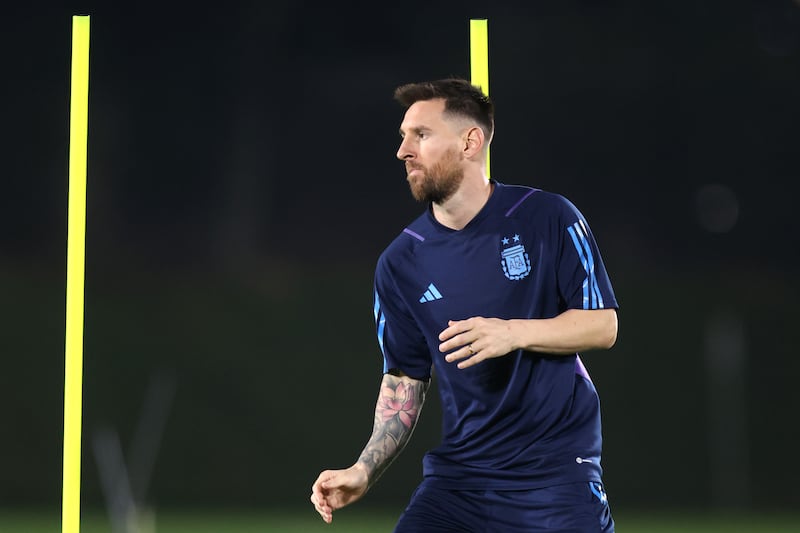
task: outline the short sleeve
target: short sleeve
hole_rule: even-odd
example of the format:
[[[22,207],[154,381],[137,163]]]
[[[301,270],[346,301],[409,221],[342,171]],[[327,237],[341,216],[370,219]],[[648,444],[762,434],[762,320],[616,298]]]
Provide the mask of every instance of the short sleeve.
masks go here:
[[[383,373],[398,370],[415,379],[430,379],[432,361],[425,338],[397,289],[396,284],[386,258],[382,256],[376,269],[374,287],[374,313],[378,343],[384,358]]]
[[[595,239],[586,220],[576,207],[563,197],[563,205],[560,213],[558,229],[561,233],[560,237],[561,247],[557,272],[559,293],[567,309],[594,309],[617,308],[617,302],[608,275]]]

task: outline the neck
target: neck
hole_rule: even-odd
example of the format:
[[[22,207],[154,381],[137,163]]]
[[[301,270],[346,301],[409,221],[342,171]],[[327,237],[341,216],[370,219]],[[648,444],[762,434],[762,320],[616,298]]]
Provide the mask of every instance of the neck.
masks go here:
[[[484,174],[470,178],[465,178],[458,190],[442,204],[432,204],[432,212],[437,221],[446,227],[456,230],[461,230],[474,218],[487,202],[492,193],[494,186]]]

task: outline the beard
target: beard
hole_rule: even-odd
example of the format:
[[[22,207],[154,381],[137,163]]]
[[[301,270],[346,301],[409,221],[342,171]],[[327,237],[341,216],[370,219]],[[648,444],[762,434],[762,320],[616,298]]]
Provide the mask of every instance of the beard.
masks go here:
[[[410,166],[410,170],[421,170],[422,174],[420,178],[409,179],[409,184],[412,194],[417,201],[425,203],[429,202],[437,204],[441,204],[453,196],[460,186],[464,177],[464,173],[458,162],[458,154],[456,150],[447,151],[441,160],[428,168],[420,165],[416,166]]]

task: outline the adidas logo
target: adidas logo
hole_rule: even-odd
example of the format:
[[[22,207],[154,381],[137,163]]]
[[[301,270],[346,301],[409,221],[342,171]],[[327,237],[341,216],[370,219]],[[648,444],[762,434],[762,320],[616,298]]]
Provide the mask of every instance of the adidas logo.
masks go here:
[[[442,295],[434,285],[432,282],[427,288],[425,292],[419,300],[420,303],[424,303],[436,300],[442,299]]]

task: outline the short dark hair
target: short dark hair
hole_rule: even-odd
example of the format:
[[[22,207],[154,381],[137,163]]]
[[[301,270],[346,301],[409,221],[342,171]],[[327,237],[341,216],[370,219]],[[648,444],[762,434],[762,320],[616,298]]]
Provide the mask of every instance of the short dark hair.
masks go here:
[[[482,128],[487,139],[491,139],[494,131],[494,106],[488,96],[484,94],[480,88],[463,79],[457,78],[449,78],[440,80],[405,84],[397,88],[394,93],[394,99],[406,108],[419,101],[424,101],[442,98],[445,102],[445,113],[468,117],[475,120]]]

